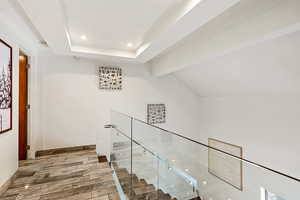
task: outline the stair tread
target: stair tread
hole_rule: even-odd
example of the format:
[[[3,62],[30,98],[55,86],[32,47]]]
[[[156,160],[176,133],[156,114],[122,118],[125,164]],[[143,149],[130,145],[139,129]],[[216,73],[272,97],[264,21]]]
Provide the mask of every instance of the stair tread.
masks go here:
[[[132,177],[129,172],[126,168],[118,168],[118,164],[117,163],[113,163],[113,165],[121,186],[123,189],[124,193],[128,196],[130,200],[158,200],[156,199],[163,200],[178,200],[169,194],[164,192],[160,189],[157,190],[153,184],[148,184],[146,180],[144,179],[139,179],[136,174],[132,174]],[[198,196],[197,198],[189,199],[192,200],[201,200]],[[131,183],[133,187],[131,189]]]

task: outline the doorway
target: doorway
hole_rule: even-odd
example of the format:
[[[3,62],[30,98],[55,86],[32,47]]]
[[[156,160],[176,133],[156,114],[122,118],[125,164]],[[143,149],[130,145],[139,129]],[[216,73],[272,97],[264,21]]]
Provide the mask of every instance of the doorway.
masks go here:
[[[19,57],[19,160],[26,160],[27,158],[28,143],[27,137],[28,139],[28,67],[28,57],[24,53],[20,52]]]

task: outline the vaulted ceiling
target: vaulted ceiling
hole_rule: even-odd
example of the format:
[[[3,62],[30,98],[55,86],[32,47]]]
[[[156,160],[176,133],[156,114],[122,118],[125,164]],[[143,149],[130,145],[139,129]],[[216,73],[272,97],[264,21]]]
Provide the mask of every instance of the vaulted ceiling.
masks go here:
[[[299,65],[300,61],[299,53],[300,47],[300,30],[253,46],[251,46],[230,53],[212,60],[191,66],[176,72],[174,74],[196,93],[200,96],[205,97],[214,96],[212,97],[239,95],[274,95],[274,99],[278,95],[282,96],[300,94],[300,69]]]
[[[300,94],[300,72],[299,68],[300,58],[297,54],[300,50],[300,0],[243,0],[238,3],[188,36],[184,40],[162,55],[152,60],[152,70],[153,74],[160,76],[173,73],[189,87],[200,96],[256,95],[265,95]]]

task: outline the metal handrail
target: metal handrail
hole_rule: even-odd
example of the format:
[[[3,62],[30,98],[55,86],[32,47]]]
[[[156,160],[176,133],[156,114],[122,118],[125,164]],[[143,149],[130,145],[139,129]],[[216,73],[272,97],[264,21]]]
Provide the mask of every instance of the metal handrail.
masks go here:
[[[148,123],[144,121],[133,117],[126,114],[122,113],[118,111],[113,110],[113,112],[116,112],[122,115],[126,116],[134,121],[137,121],[153,128],[158,129],[164,132],[166,132],[170,134],[184,139],[197,144],[205,147],[225,154],[233,158],[244,162],[255,166],[261,168],[265,169],[272,172],[283,176],[287,178],[291,179],[295,181],[300,182],[300,179],[287,174],[263,165],[249,160],[244,158],[239,157],[235,155],[231,154],[227,152],[214,147],[212,147],[208,145],[190,138],[182,135],[165,129]]]

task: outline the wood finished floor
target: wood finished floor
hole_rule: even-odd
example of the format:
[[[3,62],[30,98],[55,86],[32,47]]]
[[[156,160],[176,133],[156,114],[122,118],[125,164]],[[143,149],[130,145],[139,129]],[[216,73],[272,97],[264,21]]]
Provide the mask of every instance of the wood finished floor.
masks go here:
[[[112,176],[112,169],[109,167],[107,162],[99,163],[95,150],[88,149],[75,152],[67,153],[63,153],[56,155],[50,155],[42,156],[34,160],[22,161],[18,170],[16,179],[3,196],[0,197],[0,200],[83,200],[120,200]]]

